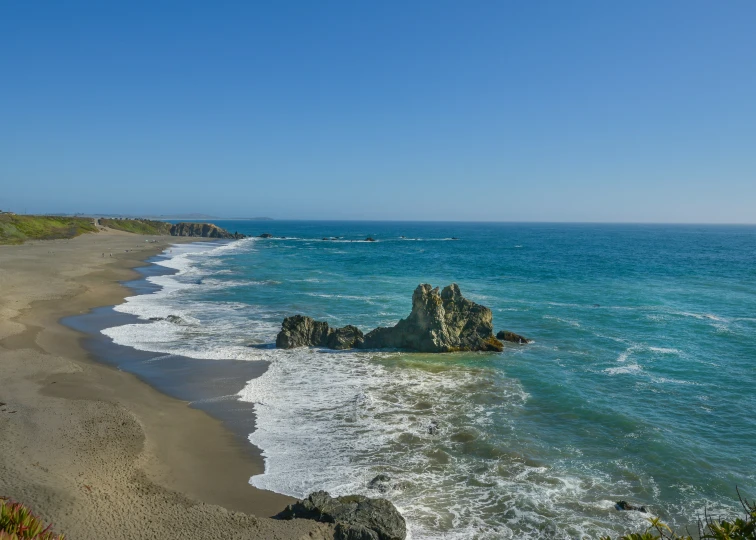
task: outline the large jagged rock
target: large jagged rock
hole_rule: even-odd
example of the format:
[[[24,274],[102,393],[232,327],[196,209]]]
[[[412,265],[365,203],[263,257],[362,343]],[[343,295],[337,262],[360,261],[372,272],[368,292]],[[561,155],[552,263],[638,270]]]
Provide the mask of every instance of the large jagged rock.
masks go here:
[[[173,236],[198,237],[226,239],[238,239],[245,238],[245,235],[237,233],[231,233],[213,224],[205,223],[182,222],[171,226],[170,233]]]
[[[357,348],[363,339],[363,334],[357,327],[350,325],[340,328],[330,328],[327,322],[316,321],[309,317],[300,315],[284,318],[282,329],[277,336],[276,343],[277,348],[289,349],[303,346],[324,347],[339,350]]]
[[[503,344],[493,335],[492,314],[490,309],[464,298],[456,284],[452,284],[446,287],[439,294],[439,289],[427,284],[420,284],[414,292],[412,299],[412,310],[409,316],[390,328],[377,328],[365,335],[361,348],[373,349],[392,348],[434,353],[460,351],[503,351]]]
[[[311,494],[305,499],[296,502],[274,517],[278,519],[306,519],[335,524],[334,540],[404,540],[406,536],[406,524],[404,519],[391,502],[385,499],[364,497],[358,495],[333,498],[326,491],[319,491]]]

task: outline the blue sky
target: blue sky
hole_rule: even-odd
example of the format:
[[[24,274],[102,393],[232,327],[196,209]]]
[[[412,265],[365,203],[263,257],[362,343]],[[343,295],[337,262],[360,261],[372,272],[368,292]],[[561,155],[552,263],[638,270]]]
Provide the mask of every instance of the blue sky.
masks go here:
[[[223,216],[270,216],[276,218],[540,221],[756,222],[756,3],[751,1],[498,1],[366,2],[0,2],[0,208],[32,212],[170,213],[199,212]]]

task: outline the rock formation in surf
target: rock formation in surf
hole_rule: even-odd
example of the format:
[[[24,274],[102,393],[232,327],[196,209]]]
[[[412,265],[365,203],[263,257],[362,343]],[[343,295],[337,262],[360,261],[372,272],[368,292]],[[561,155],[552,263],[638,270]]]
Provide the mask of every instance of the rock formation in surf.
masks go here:
[[[414,351],[435,353],[461,351],[490,351],[499,352],[503,350],[502,339],[516,343],[528,343],[527,339],[517,334],[502,331],[494,337],[491,309],[464,298],[456,284],[452,284],[441,290],[422,283],[415,289],[412,300],[412,310],[409,316],[390,328],[379,327],[365,335],[357,328],[351,325],[340,328],[330,328],[326,322],[316,321],[309,317],[298,315],[286,318],[275,343],[280,348],[292,348],[306,346],[324,347],[341,350],[354,348],[375,349],[402,349]]]
[[[173,236],[196,237],[227,239],[240,239],[245,238],[245,235],[238,233],[231,233],[224,229],[210,223],[181,222],[177,224],[172,225],[169,233]]]
[[[367,497],[359,495],[332,497],[325,491],[319,491],[311,494],[305,499],[297,501],[275,516],[276,519],[309,519],[335,525],[334,540],[406,540],[406,524],[404,519],[391,502],[385,499]]]
[[[309,317],[300,315],[284,318],[282,329],[277,336],[276,347],[287,349],[306,346],[325,347],[338,350],[356,348],[362,343],[363,334],[357,327],[350,325],[340,328],[330,328],[327,322],[316,321]]]
[[[372,349],[393,348],[434,353],[460,351],[503,351],[503,344],[494,336],[491,309],[464,298],[456,284],[452,284],[444,288],[441,292],[427,284],[420,284],[414,292],[412,299],[412,310],[409,316],[390,328],[378,328],[366,334],[362,347]]]

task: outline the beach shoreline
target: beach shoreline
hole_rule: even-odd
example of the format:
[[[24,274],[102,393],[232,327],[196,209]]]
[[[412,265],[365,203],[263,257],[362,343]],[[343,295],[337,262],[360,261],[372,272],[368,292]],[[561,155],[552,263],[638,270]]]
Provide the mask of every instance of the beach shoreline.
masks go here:
[[[252,516],[272,516],[293,499],[252,487],[247,479],[262,471],[263,462],[251,446],[205,412],[160,392],[132,374],[96,360],[82,345],[85,335],[61,323],[61,319],[120,303],[131,292],[121,283],[139,276],[134,269],[172,244],[198,240],[172,237],[150,237],[110,231],[67,240],[39,241],[21,245],[0,247],[0,370],[0,452],[0,495],[23,501],[70,538],[100,538],[105,525],[109,538],[166,538],[187,536],[209,538],[273,538],[328,537],[327,527],[307,521],[281,522]]]

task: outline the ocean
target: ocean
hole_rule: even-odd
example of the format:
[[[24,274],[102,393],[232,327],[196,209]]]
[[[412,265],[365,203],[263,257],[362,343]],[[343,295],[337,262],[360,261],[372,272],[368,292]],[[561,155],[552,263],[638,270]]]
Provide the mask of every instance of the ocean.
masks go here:
[[[647,514],[615,510],[618,499],[644,506],[675,528],[694,530],[699,515],[731,515],[739,511],[736,489],[756,499],[756,226],[252,221],[217,221],[218,226],[250,235],[269,233],[282,238],[176,245],[152,261],[173,274],[147,274],[149,286],[114,309],[140,318],[102,330],[117,344],[163,355],[149,360],[155,369],[170,359],[264,361],[270,363],[261,377],[231,381],[257,422],[249,440],[265,458],[265,473],[249,479],[254,486],[298,497],[323,488],[335,495],[354,493],[388,497],[405,516],[412,539],[589,538],[645,529]],[[364,330],[393,324],[410,313],[412,292],[420,282],[442,287],[455,282],[464,296],[493,309],[495,330],[511,330],[534,340],[526,346],[507,344],[503,353],[460,353],[436,355],[386,351],[276,350],[273,343],[284,316],[302,313],[336,326],[353,324]],[[369,481],[380,473],[391,477],[385,493],[368,488]]]

